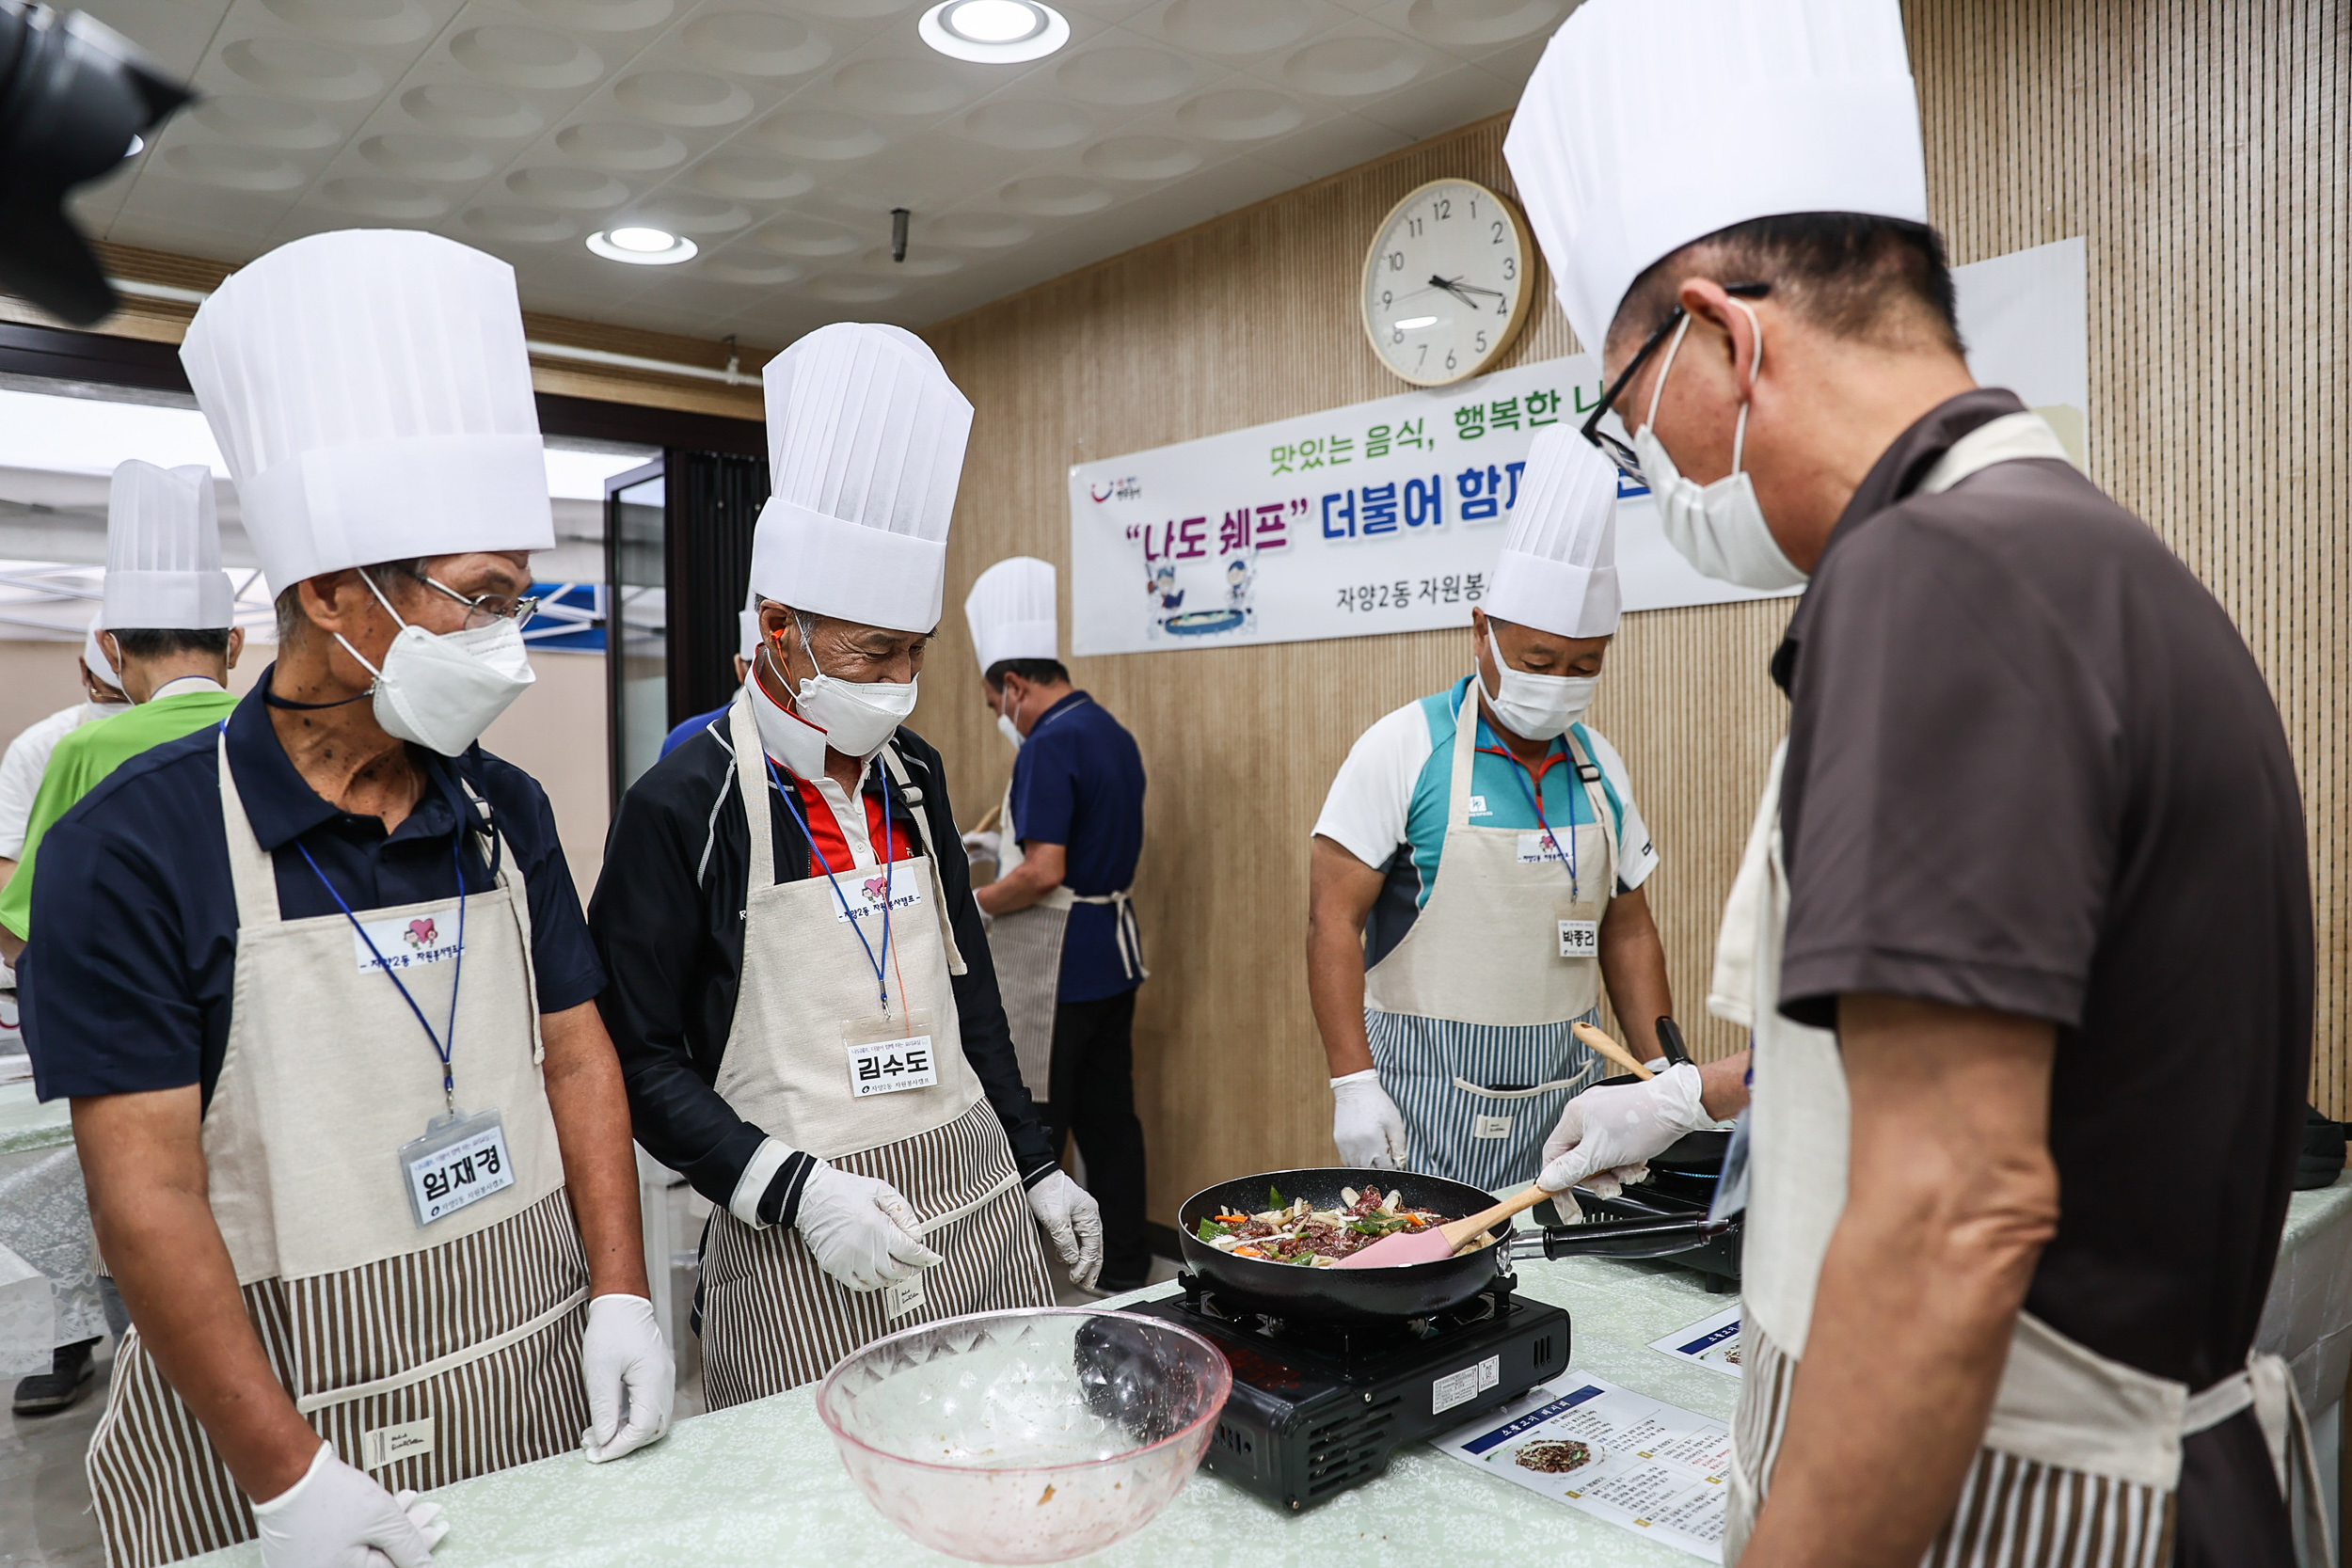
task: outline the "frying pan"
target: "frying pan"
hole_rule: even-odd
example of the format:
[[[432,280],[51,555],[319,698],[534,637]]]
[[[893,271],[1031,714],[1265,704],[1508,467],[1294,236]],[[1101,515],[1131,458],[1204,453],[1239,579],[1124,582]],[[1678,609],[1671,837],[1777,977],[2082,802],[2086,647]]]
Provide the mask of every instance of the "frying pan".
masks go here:
[[[1514,1240],[1515,1227],[1505,1223],[1503,1241],[1451,1259],[1400,1267],[1354,1270],[1320,1269],[1237,1257],[1199,1239],[1200,1222],[1221,1212],[1259,1212],[1272,1207],[1270,1188],[1286,1202],[1304,1197],[1315,1208],[1342,1208],[1341,1189],[1375,1187],[1396,1195],[1401,1204],[1460,1218],[1492,1206],[1492,1196],[1481,1188],[1417,1173],[1342,1167],[1291,1169],[1239,1178],[1200,1190],[1179,1210],[1179,1236],[1185,1264],[1222,1292],[1271,1316],[1329,1322],[1369,1322],[1433,1316],[1461,1303],[1486,1288],[1513,1257],[1654,1257],[1704,1245],[1724,1230],[1698,1217],[1597,1223],[1553,1227]]]

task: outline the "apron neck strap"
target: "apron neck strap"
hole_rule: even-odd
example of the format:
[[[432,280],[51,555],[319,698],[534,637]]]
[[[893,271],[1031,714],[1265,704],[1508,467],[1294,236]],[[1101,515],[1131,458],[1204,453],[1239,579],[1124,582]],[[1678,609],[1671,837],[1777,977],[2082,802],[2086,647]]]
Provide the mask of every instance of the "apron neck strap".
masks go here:
[[[276,884],[274,863],[270,853],[260,845],[242,802],[229,757],[225,724],[216,742],[224,831],[240,929],[278,924],[281,918]]]
[[[1621,847],[1616,819],[1602,784],[1601,769],[1589,751],[1579,742],[1576,724],[1571,724],[1563,736],[1564,744],[1586,795],[1596,824],[1600,828],[1607,847],[1608,860],[1604,872],[1609,880],[1606,897],[1613,895]]]
[[[748,857],[747,894],[772,885],[777,880],[772,812],[767,805],[768,782],[764,776],[765,751],[753,712],[747,687],[739,689],[729,709],[729,734],[735,753],[737,782],[746,816]]]
[[[1455,714],[1455,731],[1449,800],[1449,830],[1466,829],[1470,824],[1470,794],[1473,777],[1477,730],[1482,721],[1478,674],[1471,673]]]

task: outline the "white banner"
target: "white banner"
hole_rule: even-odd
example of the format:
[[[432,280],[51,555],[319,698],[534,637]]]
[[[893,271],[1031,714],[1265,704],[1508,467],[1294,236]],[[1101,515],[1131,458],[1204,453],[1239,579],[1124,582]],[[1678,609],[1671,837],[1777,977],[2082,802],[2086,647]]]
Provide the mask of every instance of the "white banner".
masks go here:
[[[1460,626],[1485,593],[1534,432],[1583,419],[1603,390],[1595,356],[1574,356],[1514,368],[1449,388],[1418,390],[1071,468],[1073,653],[1079,656],[1325,639]],[[2088,379],[2085,244],[2079,237],[1956,269],[1961,323],[1979,381],[2008,387],[2049,415],[2079,459]],[[1646,491],[1621,490],[1617,555],[1628,611],[1768,597],[1699,576],[1665,543]]]

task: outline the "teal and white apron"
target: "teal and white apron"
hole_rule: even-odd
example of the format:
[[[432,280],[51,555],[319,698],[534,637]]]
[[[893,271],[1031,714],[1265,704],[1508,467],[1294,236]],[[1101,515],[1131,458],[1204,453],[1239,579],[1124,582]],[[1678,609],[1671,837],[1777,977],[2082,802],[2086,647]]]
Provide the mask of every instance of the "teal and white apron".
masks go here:
[[[1569,1096],[1599,1073],[1601,1060],[1573,1037],[1573,1022],[1597,1022],[1601,985],[1596,933],[1616,882],[1617,835],[1595,764],[1570,732],[1564,739],[1590,803],[1592,819],[1569,831],[1471,826],[1469,814],[1479,717],[1473,682],[1456,712],[1447,833],[1434,887],[1408,933],[1366,974],[1366,1026],[1374,1065],[1407,1125],[1407,1167],[1487,1189],[1534,1178],[1543,1144]]]

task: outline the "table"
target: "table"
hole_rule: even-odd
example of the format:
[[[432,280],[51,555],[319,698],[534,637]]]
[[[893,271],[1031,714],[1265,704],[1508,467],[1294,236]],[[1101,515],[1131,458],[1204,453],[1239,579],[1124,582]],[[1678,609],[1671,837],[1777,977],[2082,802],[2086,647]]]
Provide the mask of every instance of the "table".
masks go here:
[[[666,1441],[613,1465],[594,1467],[573,1453],[454,1485],[438,1493],[453,1528],[436,1556],[437,1568],[496,1564],[555,1568],[685,1560],[708,1568],[801,1561],[845,1565],[952,1562],[899,1535],[853,1488],[814,1411],[811,1387],[681,1422]],[[1484,1560],[1541,1560],[1549,1568],[1686,1568],[1698,1560],[1574,1512],[1416,1445],[1398,1453],[1386,1476],[1296,1517],[1201,1473],[1150,1527],[1088,1561],[1107,1568],[1268,1568],[1344,1560],[1352,1568]],[[1518,1265],[1524,1293],[1567,1307],[1573,1317],[1571,1366],[1706,1415],[1728,1419],[1738,1390],[1733,1380],[1647,1349],[1648,1341],[1717,1312],[1729,1302],[1670,1263],[1581,1259]],[[2295,1196],[2282,1245],[2280,1275],[2263,1323],[2264,1347],[2287,1355],[2329,1419],[2341,1403],[2352,1328],[2352,1173],[2327,1190]],[[218,1568],[258,1564],[258,1549],[249,1544],[198,1560]],[[1113,1305],[1173,1293],[1166,1285],[1116,1299]]]
[[[35,1098],[31,1081],[0,1085],[0,1243],[51,1281],[51,1315],[45,1335],[22,1319],[0,1355],[0,1367],[47,1370],[47,1349],[106,1335],[108,1331],[87,1203],[72,1132],[70,1106],[64,1100],[42,1105]]]

